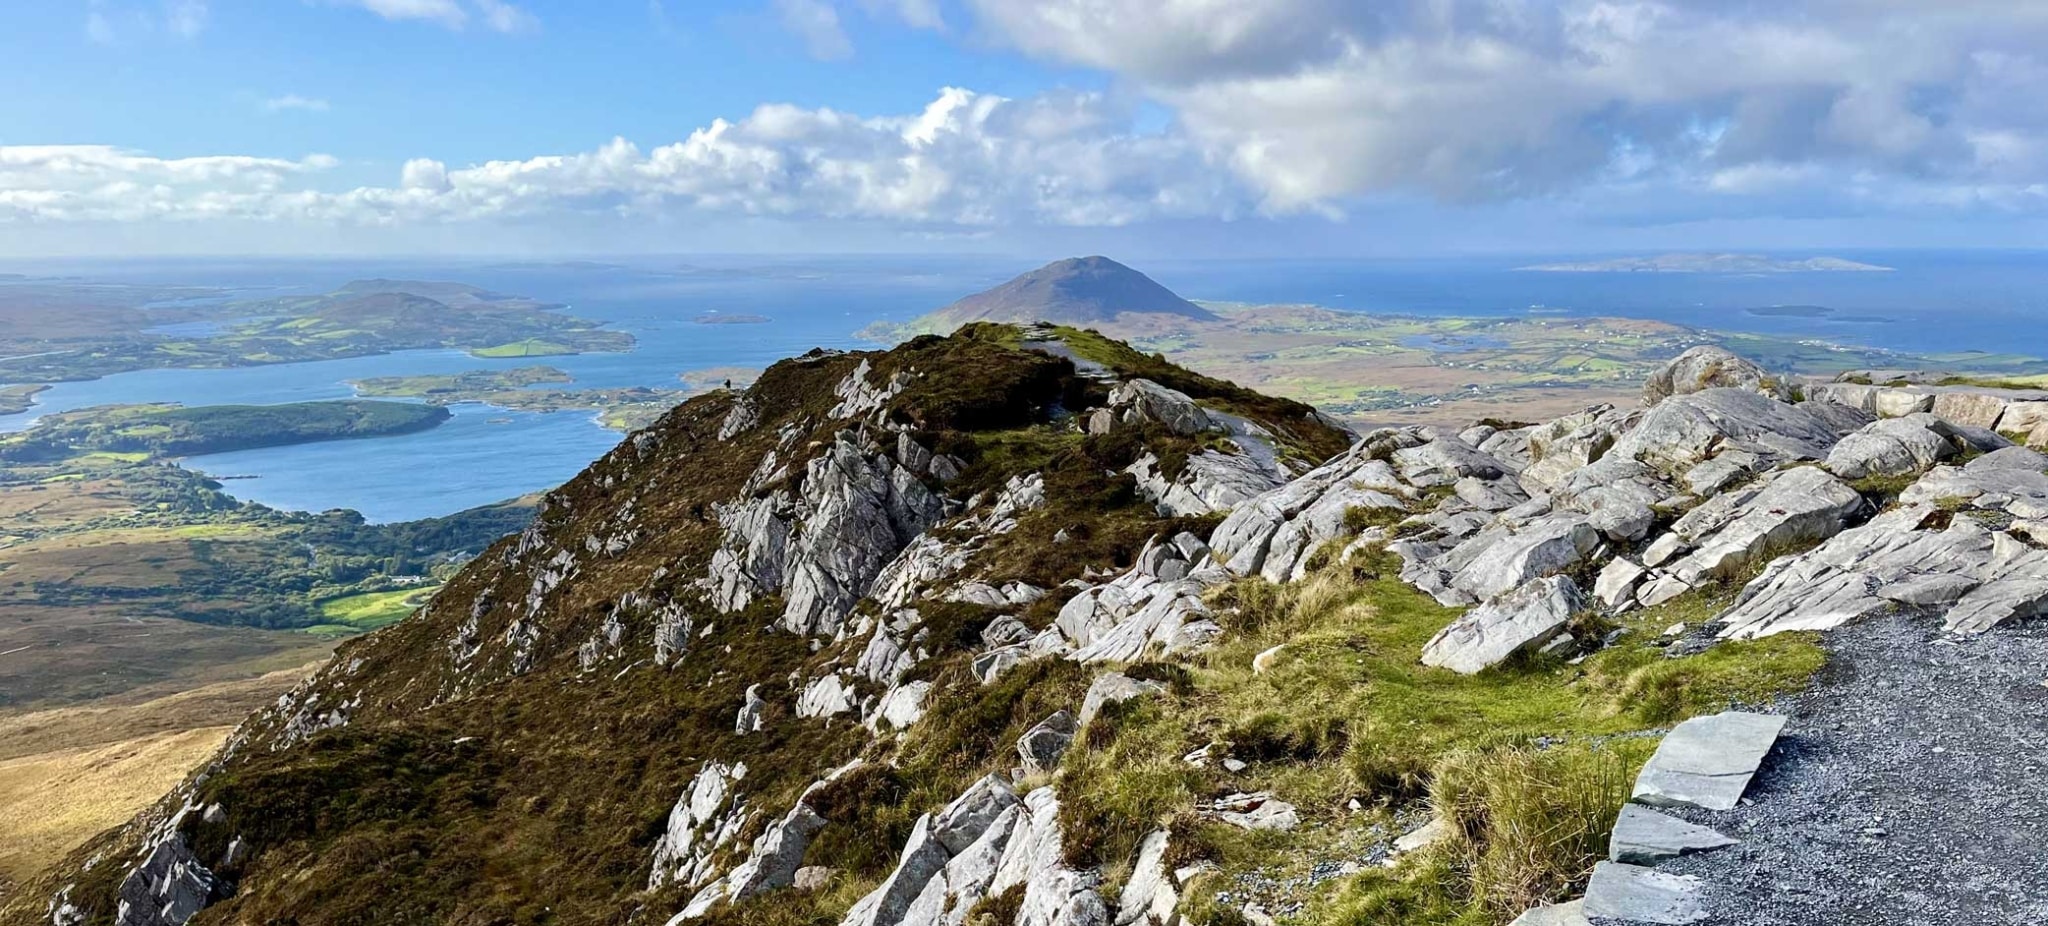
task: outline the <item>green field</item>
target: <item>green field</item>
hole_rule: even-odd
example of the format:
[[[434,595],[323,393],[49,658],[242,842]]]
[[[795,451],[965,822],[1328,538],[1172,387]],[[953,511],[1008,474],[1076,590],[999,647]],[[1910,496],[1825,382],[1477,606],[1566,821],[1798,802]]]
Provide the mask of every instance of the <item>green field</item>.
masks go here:
[[[308,633],[337,636],[371,631],[392,624],[408,616],[429,598],[440,586],[421,587],[355,594],[326,600],[319,604],[324,622],[303,629]]]
[[[494,359],[570,355],[578,353],[576,349],[564,344],[537,339],[525,340],[472,349],[470,354],[477,357]]]

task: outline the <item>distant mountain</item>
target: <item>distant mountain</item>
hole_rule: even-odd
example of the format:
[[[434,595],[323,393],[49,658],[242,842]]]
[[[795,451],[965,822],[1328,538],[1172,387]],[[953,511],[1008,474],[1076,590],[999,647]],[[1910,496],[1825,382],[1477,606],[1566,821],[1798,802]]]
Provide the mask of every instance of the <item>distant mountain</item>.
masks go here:
[[[964,298],[921,319],[920,327],[946,332],[972,321],[1027,323],[1039,321],[1082,326],[1111,321],[1123,313],[1172,315],[1207,321],[1217,320],[1215,315],[1182,298],[1141,273],[1104,256],[1060,260],[1017,277],[997,287]]]
[[[1686,254],[1682,253],[1643,257],[1629,257],[1606,260],[1535,265],[1517,268],[1526,271],[1551,272],[1659,272],[1682,273],[1783,273],[1806,272],[1886,272],[1893,268],[1832,257],[1815,257],[1804,259],[1780,259],[1759,255],[1733,254]]]

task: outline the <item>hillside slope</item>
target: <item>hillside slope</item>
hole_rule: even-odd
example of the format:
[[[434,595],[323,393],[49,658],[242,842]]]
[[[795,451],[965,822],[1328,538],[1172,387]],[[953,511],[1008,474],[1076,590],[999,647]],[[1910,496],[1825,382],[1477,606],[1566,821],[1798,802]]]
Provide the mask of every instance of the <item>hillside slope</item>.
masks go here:
[[[329,668],[239,729],[218,760],[145,816],[87,846],[5,909],[5,923],[840,923],[846,926],[1164,926],[1184,922],[1506,923],[1528,906],[1584,893],[1586,909],[1614,910],[1637,878],[1684,895],[1706,882],[1667,879],[1639,849],[1607,861],[1618,811],[1673,772],[1656,739],[1675,723],[1735,706],[1763,708],[1812,679],[1826,657],[1813,632],[1884,613],[1937,623],[1956,643],[2048,609],[2048,555],[2017,518],[2048,509],[2048,460],[1999,436],[2034,420],[2026,400],[1838,386],[1794,404],[1762,370],[1706,347],[1672,362],[1638,408],[1599,407],[1533,428],[1380,429],[1354,442],[1302,406],[1249,393],[1073,328],[974,326],[879,353],[815,353],[774,366],[750,389],[693,398],[547,497],[532,528],[481,556],[417,616],[343,648]],[[1778,729],[1748,713],[1708,725]]]

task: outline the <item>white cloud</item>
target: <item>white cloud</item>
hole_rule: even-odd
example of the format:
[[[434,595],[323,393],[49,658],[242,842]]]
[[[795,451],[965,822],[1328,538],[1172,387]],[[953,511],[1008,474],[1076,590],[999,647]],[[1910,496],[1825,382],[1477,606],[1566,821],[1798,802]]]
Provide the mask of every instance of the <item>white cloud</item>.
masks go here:
[[[1957,185],[1961,189],[2022,188],[2047,180],[2048,99],[2038,92],[2048,41],[2048,4],[1977,0],[1940,4],[1901,0],[1823,0],[1773,5],[1699,0],[1388,0],[967,0],[984,32],[1038,58],[1113,72],[1174,111],[1183,130],[1262,193],[1269,210],[1317,208],[1375,194],[1420,192],[1456,201],[1595,192],[1620,176],[1737,194],[1767,174],[1819,185],[1857,176]]]
[[[331,107],[326,99],[304,97],[297,94],[287,94],[262,101],[261,107],[265,113],[275,113],[287,111],[328,112]]]
[[[185,38],[195,37],[205,28],[209,13],[208,4],[203,0],[166,0],[163,17],[166,27],[172,34]]]
[[[132,39],[164,34],[180,39],[194,39],[202,33],[207,25],[209,10],[207,0],[162,0],[156,3],[118,3],[113,0],[87,0],[84,29],[87,39],[95,44],[113,45]]]
[[[539,27],[539,21],[533,14],[504,0],[468,0],[467,6],[460,0],[328,0],[333,3],[361,8],[387,20],[432,22],[451,29],[463,29],[470,23],[473,15],[488,29],[504,33],[533,31]]]
[[[775,0],[775,7],[783,26],[803,41],[808,52],[812,57],[822,60],[840,60],[851,56],[853,49],[850,39],[843,30],[837,10],[827,0]]]
[[[539,28],[539,21],[534,15],[503,0],[473,0],[484,21],[490,29],[504,33],[533,32]]]
[[[0,147],[0,221],[248,220],[381,226],[581,214],[661,219],[724,215],[881,222],[910,228],[971,229],[1010,225],[1113,226],[1156,219],[1231,216],[1246,208],[1244,193],[1181,137],[1130,133],[1130,114],[1100,95],[1061,93],[1019,101],[949,88],[918,113],[866,118],[832,110],[768,105],[737,121],[717,120],[677,142],[645,150],[621,138],[581,153],[491,162],[455,169],[425,157],[405,162],[395,185],[326,190],[319,181],[337,162],[321,155],[294,160],[242,157],[165,159],[102,146]]]

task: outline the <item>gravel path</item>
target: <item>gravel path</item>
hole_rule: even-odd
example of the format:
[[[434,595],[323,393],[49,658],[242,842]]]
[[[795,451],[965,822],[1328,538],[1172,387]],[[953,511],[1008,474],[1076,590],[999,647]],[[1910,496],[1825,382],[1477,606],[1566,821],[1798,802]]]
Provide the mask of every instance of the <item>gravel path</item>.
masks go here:
[[[1665,863],[1659,871],[1697,875],[1708,883],[1704,896],[1713,926],[1953,926],[2040,926],[2048,923],[2048,661],[2048,620],[2013,622],[1972,639],[1946,639],[1933,621],[1893,617],[1831,631],[1825,639],[1835,658],[1813,688],[1782,706],[1794,718],[1747,793],[1746,805],[1725,813],[1688,812],[1681,815],[1743,840],[1739,846]]]

